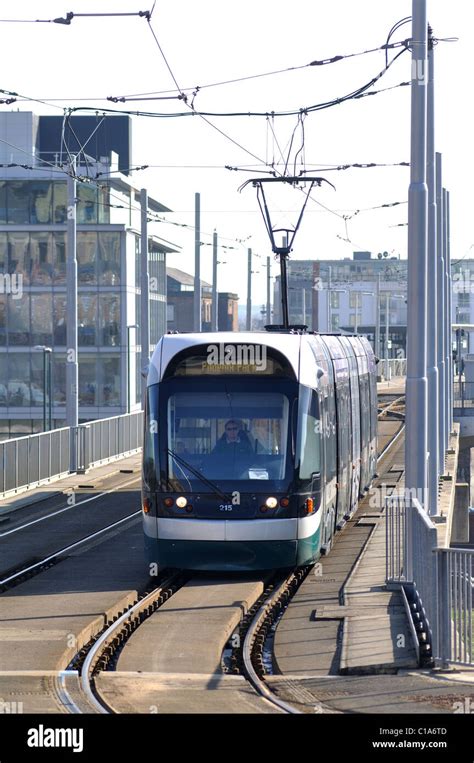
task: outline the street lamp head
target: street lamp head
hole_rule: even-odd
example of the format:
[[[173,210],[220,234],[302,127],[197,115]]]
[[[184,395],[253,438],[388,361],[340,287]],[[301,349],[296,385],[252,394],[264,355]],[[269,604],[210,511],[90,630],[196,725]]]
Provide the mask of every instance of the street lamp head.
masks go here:
[[[45,352],[50,353],[52,352],[52,348],[47,346],[41,345],[35,345],[33,348],[33,350],[37,351],[41,351]]]

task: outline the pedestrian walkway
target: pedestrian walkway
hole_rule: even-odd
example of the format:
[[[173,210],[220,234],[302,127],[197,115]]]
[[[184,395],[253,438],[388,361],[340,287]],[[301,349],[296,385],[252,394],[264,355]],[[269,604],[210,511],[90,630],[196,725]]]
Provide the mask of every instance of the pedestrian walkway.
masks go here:
[[[360,504],[357,512],[337,538],[329,555],[323,558],[301,585],[279,625],[275,637],[275,653],[278,669],[284,674],[307,676],[332,676],[351,673],[366,674],[397,671],[417,667],[418,661],[401,592],[385,590],[385,517],[383,497],[380,490],[371,493]],[[400,481],[402,473],[397,464],[392,468],[389,463],[387,472],[378,475],[386,491],[389,484],[392,491]],[[403,461],[403,440],[398,447]],[[394,428],[398,422],[391,422]]]
[[[78,474],[74,473],[48,484],[42,484],[25,492],[8,496],[0,501],[0,520],[15,511],[50,499],[59,495],[84,490],[100,489],[101,484],[115,474],[140,474],[141,462],[141,453],[136,453],[121,459],[115,460],[104,465],[93,468],[86,474]]]

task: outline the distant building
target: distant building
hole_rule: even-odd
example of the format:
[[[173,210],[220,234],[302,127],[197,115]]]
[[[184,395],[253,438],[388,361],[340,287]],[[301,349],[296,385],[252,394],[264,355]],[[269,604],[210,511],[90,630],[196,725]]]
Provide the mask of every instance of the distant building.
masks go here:
[[[43,352],[33,349],[37,346],[52,347],[52,423],[55,428],[65,424],[66,378],[66,326],[67,318],[66,273],[67,248],[66,233],[67,198],[66,151],[58,136],[56,121],[27,112],[0,113],[0,274],[0,438],[41,431],[43,424],[43,401],[48,392],[43,383]],[[129,119],[108,117],[97,135],[87,146],[87,154],[79,153],[77,175],[91,179],[77,184],[78,329],[79,365],[79,416],[81,421],[121,414],[140,407],[140,328],[140,257],[140,224],[139,191],[118,168],[118,164],[130,168]],[[174,246],[151,234],[148,239],[150,279],[150,343],[152,348],[166,330],[166,253],[178,251]],[[84,143],[93,130],[96,118],[74,117],[74,130]],[[149,196],[149,214],[170,211],[163,204]],[[124,155],[115,156],[110,145],[118,147]],[[79,145],[67,146],[71,151],[79,151]],[[99,155],[90,156],[96,145]]]
[[[370,252],[353,252],[353,259],[333,260],[290,260],[288,264],[289,304],[290,322],[306,324],[311,329],[319,331],[356,331],[366,335],[374,344],[376,324],[376,299],[377,281],[380,276],[380,336],[381,344],[379,351],[381,356],[397,357],[406,352],[406,331],[407,315],[406,294],[406,270],[407,262],[394,257],[373,257]],[[280,280],[277,275],[275,287],[274,306],[276,321],[281,323]],[[389,307],[389,347],[385,346],[387,295]]]
[[[169,331],[193,332],[194,328],[194,276],[176,268],[167,267],[167,327]],[[238,331],[238,318],[237,314],[238,302],[238,295],[233,293],[222,292],[218,294],[218,331]],[[211,330],[212,285],[201,279],[201,329],[206,332]]]
[[[288,260],[288,294],[290,323],[307,324],[310,329],[325,332],[343,330],[352,332],[356,329],[374,342],[376,318],[376,302],[375,297],[378,279],[380,279],[380,356],[396,357],[406,352],[407,307],[407,261],[385,255],[374,256],[369,252],[354,252],[353,257],[340,260]],[[460,260],[452,263],[452,323],[474,323],[474,260]],[[281,322],[280,277],[276,276],[274,292],[275,323]],[[465,331],[463,354],[474,346],[474,332]],[[387,298],[389,307],[389,348],[385,346],[387,311]],[[331,300],[328,306],[328,294]]]

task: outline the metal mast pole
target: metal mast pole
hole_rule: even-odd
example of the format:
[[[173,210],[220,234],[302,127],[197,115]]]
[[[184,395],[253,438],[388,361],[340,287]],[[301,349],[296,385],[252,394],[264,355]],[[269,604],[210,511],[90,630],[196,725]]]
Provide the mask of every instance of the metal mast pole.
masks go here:
[[[77,445],[78,409],[78,321],[77,298],[77,266],[76,231],[76,158],[72,157],[69,166],[67,181],[67,328],[66,375],[66,425],[71,428],[70,455],[70,471],[74,473],[77,469]]]
[[[376,314],[375,319],[375,345],[374,349],[376,357],[381,358],[380,345],[380,273],[378,273],[377,276],[376,292],[375,305]]]
[[[354,333],[357,334],[358,328],[358,305],[359,301],[358,296],[358,292],[359,291],[355,290],[355,294],[356,298],[355,303],[355,320]]]
[[[217,262],[218,240],[216,229],[213,233],[213,266],[212,289],[211,321],[211,331],[217,331],[218,317],[217,287]]]
[[[248,262],[247,285],[247,297],[246,320],[246,330],[251,332],[251,286],[252,264],[252,249],[248,247]]]
[[[390,380],[391,376],[389,366],[389,341],[390,321],[390,317],[389,313],[390,307],[390,293],[387,289],[386,294],[386,320],[385,343],[385,364],[386,380]]]
[[[438,378],[439,392],[439,414],[438,418],[439,430],[439,444],[438,448],[440,473],[444,471],[445,455],[446,385],[444,344],[445,340],[445,304],[446,292],[444,257],[443,222],[442,164],[442,158],[440,153],[436,153],[436,197],[437,219],[437,281],[438,291],[437,314],[437,324],[438,328],[437,339]]]
[[[447,191],[443,187],[443,239],[444,243],[445,287],[446,291],[445,308],[445,368],[446,380],[445,385],[446,402],[445,415],[446,419],[445,430],[445,444],[446,450],[449,446],[449,441],[451,426],[452,388],[451,390],[452,372],[451,365],[452,353],[451,349],[452,345],[451,334],[452,334],[451,299],[451,286],[447,223],[448,212]]]
[[[194,286],[194,306],[193,314],[194,318],[193,323],[195,332],[201,332],[202,325],[201,322],[201,291],[200,268],[200,194],[195,192],[195,263]]]
[[[429,502],[428,511],[430,515],[436,515],[438,503],[438,478],[440,471],[439,446],[439,399],[439,386],[437,360],[437,259],[436,178],[435,136],[434,115],[434,58],[432,29],[428,26],[428,68],[427,143],[428,222],[428,291],[427,320],[430,328],[427,339],[428,425],[428,449],[430,454],[428,470],[428,490]]]
[[[140,322],[141,342],[141,369],[144,373],[149,361],[150,349],[149,314],[149,267],[148,244],[148,195],[146,189],[141,189],[140,195],[141,215],[141,310]],[[142,406],[144,409],[146,390],[146,377],[141,376],[142,381],[141,385],[142,393]],[[128,379],[128,384],[130,388],[130,379]]]
[[[450,391],[450,405],[449,409],[450,417],[450,431],[453,431],[453,410],[454,388],[454,373],[452,347],[452,329],[451,325],[452,321],[452,273],[450,247],[450,192],[448,191],[446,195],[447,205],[447,212],[446,216],[447,222],[447,246],[448,268],[448,283],[449,287],[448,291],[449,295],[449,322],[450,342],[449,346],[450,372],[450,383],[449,387]]]
[[[328,266],[328,276],[327,299],[327,332],[330,333],[331,329],[331,266]]]
[[[267,324],[271,324],[271,257],[267,255],[267,289],[266,310],[266,314]]]
[[[412,0],[412,71],[411,94],[411,174],[409,191],[408,238],[408,302],[407,347],[406,414],[405,482],[407,490],[415,492],[421,504],[426,508],[428,442],[427,431],[426,322],[427,236],[427,205],[428,197],[426,181],[426,142],[427,96],[426,76],[427,64],[427,25],[426,0]]]
[[[52,348],[47,352],[48,360],[48,424],[49,422],[48,430],[52,430]]]
[[[47,412],[47,401],[46,397],[47,383],[47,377],[46,356],[46,352],[44,346],[43,348],[43,399],[43,432],[47,431],[46,430]]]

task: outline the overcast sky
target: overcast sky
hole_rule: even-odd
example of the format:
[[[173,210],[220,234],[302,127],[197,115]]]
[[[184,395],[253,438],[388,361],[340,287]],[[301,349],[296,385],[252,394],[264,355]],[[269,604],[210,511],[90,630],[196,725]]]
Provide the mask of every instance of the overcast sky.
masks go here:
[[[217,0],[157,0],[150,23],[169,64],[168,69],[145,18],[76,18],[68,25],[3,23],[0,53],[1,88],[52,104],[21,102],[1,109],[18,108],[43,113],[61,113],[64,107],[126,108],[165,113],[190,111],[180,100],[137,102],[113,105],[105,97],[165,91],[177,96],[175,80],[181,90],[302,65],[381,46],[394,23],[411,14],[411,1],[383,2],[379,0],[292,0],[240,0],[234,3]],[[148,164],[154,167],[132,175],[133,182],[174,210],[166,220],[194,225],[194,192],[201,192],[203,242],[211,242],[214,227],[222,244],[237,248],[220,251],[219,289],[238,291],[243,305],[246,297],[246,248],[250,245],[255,253],[254,303],[265,302],[265,258],[271,251],[253,186],[237,192],[240,185],[271,163],[288,159],[288,144],[294,131],[289,167],[299,150],[295,171],[354,163],[396,163],[409,161],[410,87],[398,87],[378,95],[353,100],[304,117],[304,151],[297,117],[212,117],[211,122],[230,137],[224,137],[197,115],[175,118],[133,117],[133,160],[137,165]],[[337,187],[315,189],[311,195],[331,211],[310,200],[292,252],[293,259],[348,257],[355,248],[406,256],[407,227],[396,227],[407,220],[407,204],[381,210],[361,211],[346,223],[342,216],[383,204],[406,201],[410,168],[394,167],[318,172]],[[471,231],[471,188],[473,172],[471,111],[472,35],[474,12],[467,0],[428,0],[428,16],[437,38],[458,37],[458,42],[440,42],[436,48],[436,145],[443,154],[443,182],[451,193],[451,236],[453,261],[465,256],[474,240]],[[199,90],[193,102],[196,110],[216,112],[297,110],[345,95],[368,82],[385,66],[385,54],[380,51],[322,66],[316,66]],[[150,11],[154,0],[23,1],[1,4],[1,18],[48,19],[75,13]],[[194,272],[194,231],[166,223],[152,223],[153,233],[182,245],[183,253],[170,256],[167,264]],[[276,224],[292,225],[302,200],[300,191],[277,188],[271,195]],[[410,53],[405,51],[373,89],[393,86],[410,79]],[[202,247],[202,278],[211,281],[211,246]],[[408,23],[391,40],[405,40],[412,32]],[[226,171],[225,164],[246,170]]]

